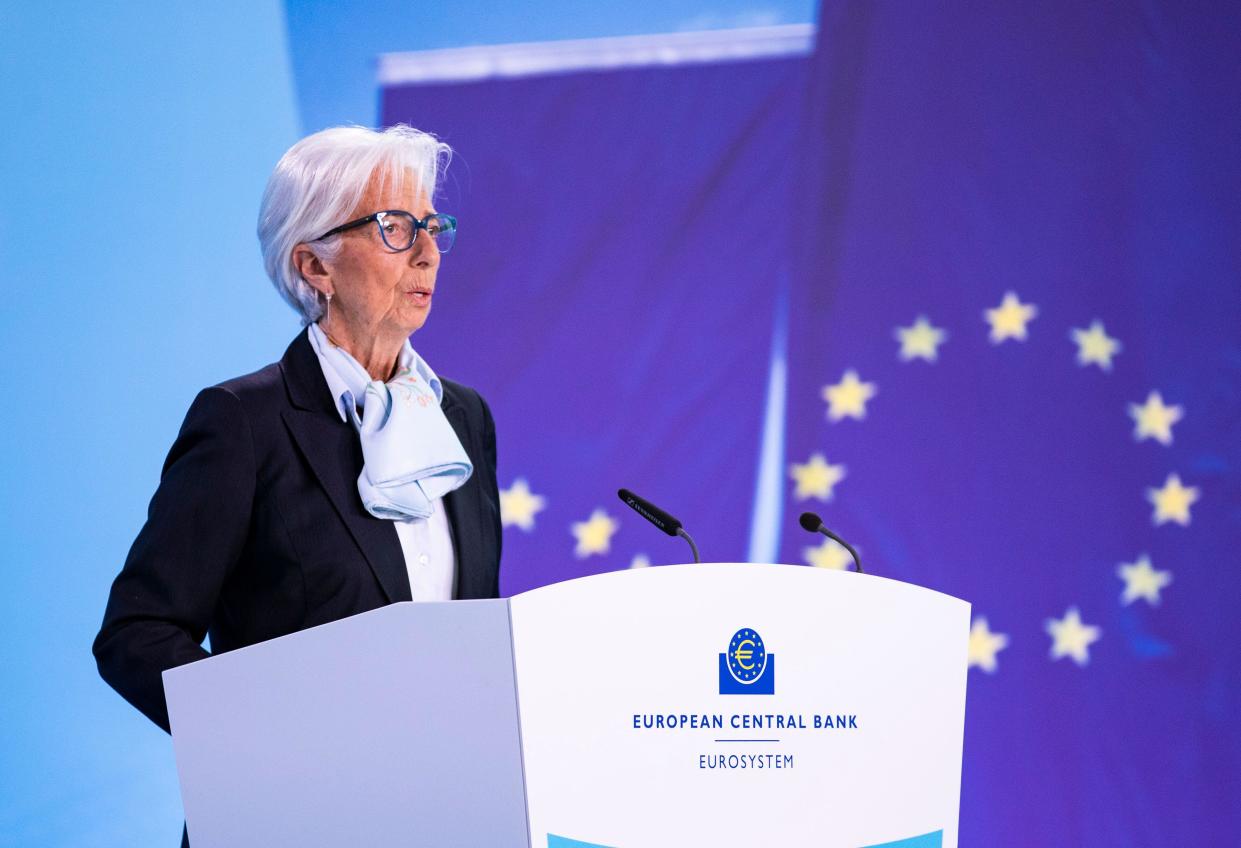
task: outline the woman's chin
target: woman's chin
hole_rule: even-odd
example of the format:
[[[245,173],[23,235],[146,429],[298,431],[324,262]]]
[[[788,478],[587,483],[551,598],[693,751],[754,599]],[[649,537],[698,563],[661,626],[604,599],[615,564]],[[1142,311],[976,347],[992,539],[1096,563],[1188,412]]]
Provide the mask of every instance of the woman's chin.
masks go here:
[[[412,334],[423,327],[429,315],[430,309],[429,302],[426,306],[417,308],[408,308],[402,311],[401,320],[406,336]]]

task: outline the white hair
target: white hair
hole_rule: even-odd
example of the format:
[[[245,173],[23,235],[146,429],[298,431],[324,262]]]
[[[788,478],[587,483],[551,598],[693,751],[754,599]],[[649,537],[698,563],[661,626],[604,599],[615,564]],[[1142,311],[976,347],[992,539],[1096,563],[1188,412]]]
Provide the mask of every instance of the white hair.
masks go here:
[[[293,247],[307,242],[319,257],[332,259],[340,249],[340,235],[316,242],[320,235],[343,223],[360,200],[373,174],[403,192],[408,173],[414,175],[416,189],[434,199],[437,183],[451,156],[451,148],[431,135],[400,123],[381,131],[359,126],[334,127],[317,132],[297,142],[281,157],[269,179],[261,201],[257,230],[266,272],[280,294],[301,316],[304,325],[319,319],[325,309],[324,297],[304,280],[292,261]]]

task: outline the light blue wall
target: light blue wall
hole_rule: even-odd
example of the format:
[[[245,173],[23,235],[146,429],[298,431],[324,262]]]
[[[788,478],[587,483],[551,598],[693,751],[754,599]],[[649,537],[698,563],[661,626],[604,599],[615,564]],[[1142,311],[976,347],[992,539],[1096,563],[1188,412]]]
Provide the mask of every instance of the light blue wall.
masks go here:
[[[281,3],[271,0],[229,3],[6,4],[0,24],[0,90],[4,119],[0,142],[0,387],[3,391],[0,530],[4,587],[0,594],[0,845],[11,846],[174,846],[180,837],[181,811],[169,738],[101,682],[89,650],[110,585],[141,522],[165,453],[196,389],[273,360],[299,327],[295,316],[275,295],[262,271],[253,229],[260,192],[273,163],[298,134]]]

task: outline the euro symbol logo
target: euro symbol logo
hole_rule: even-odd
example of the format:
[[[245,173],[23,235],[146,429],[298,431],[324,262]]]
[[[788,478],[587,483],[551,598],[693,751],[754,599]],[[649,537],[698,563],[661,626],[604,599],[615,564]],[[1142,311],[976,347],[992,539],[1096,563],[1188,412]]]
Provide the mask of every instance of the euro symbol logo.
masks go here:
[[[747,671],[753,668],[754,664],[751,661],[754,654],[754,642],[746,638],[733,652],[733,656],[737,663],[742,669]]]
[[[749,685],[761,678],[765,670],[768,658],[762,638],[754,629],[744,628],[735,633],[730,641],[727,656],[728,671],[737,683]]]

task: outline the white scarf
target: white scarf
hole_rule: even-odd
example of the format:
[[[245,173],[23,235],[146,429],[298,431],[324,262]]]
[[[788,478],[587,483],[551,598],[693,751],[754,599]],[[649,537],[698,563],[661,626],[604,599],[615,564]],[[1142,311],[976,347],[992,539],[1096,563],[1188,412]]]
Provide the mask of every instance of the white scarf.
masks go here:
[[[316,353],[347,388],[337,400],[360,437],[365,465],[358,479],[358,489],[365,509],[376,518],[399,520],[430,517],[434,501],[464,484],[472,474],[472,463],[440,407],[443,393],[441,381],[406,341],[399,355],[396,375],[386,383],[372,378],[351,354],[331,343],[316,323],[309,324],[309,338]]]

